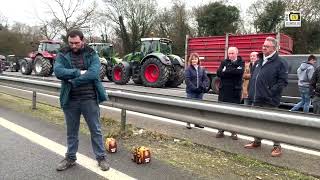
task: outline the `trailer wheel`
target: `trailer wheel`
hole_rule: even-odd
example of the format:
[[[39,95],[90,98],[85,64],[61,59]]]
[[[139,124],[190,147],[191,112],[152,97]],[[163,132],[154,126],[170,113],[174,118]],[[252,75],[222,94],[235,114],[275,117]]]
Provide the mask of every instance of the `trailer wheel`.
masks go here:
[[[219,94],[219,89],[221,80],[220,82],[220,78],[216,77],[213,77],[211,83],[211,89],[212,89],[214,94]]]

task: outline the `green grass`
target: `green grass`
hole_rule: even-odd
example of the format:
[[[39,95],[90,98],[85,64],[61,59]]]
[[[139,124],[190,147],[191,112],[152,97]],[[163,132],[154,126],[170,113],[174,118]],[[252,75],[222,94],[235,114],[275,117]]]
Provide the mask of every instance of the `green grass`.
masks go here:
[[[277,180],[281,179],[288,180],[294,179],[305,180],[314,180],[318,178],[310,176],[289,169],[276,167],[266,163],[240,155],[225,152],[209,147],[192,143],[191,141],[178,139],[154,132],[138,129],[129,124],[124,132],[121,131],[119,122],[110,118],[102,117],[101,119],[103,132],[105,137],[113,137],[121,141],[126,148],[130,150],[134,147],[141,146],[145,146],[151,149],[152,158],[160,160],[163,162],[190,172],[206,179],[214,179],[218,178],[223,179],[266,179]],[[64,126],[64,117],[61,109],[54,107],[38,103],[36,111],[31,109],[31,101],[2,94],[0,94],[0,107],[6,108],[29,115],[38,119],[59,125]],[[80,131],[85,134],[89,134],[86,124],[82,118],[80,127]]]

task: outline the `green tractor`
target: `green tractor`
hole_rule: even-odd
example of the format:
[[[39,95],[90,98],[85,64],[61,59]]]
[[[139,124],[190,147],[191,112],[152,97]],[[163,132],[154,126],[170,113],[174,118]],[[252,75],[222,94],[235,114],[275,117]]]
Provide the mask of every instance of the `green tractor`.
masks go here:
[[[95,50],[98,53],[101,65],[100,68],[100,79],[103,80],[106,75],[109,81],[112,81],[112,69],[114,65],[121,61],[121,59],[117,58],[114,52],[113,51],[113,45],[110,43],[88,43],[88,46]]]
[[[134,52],[129,54],[124,57],[122,61],[114,66],[112,72],[112,77],[113,81],[117,84],[127,84],[131,77],[135,84],[141,84],[148,87],[178,87],[184,80],[184,60],[178,56],[172,54],[172,41],[168,39],[164,38],[141,38],[141,48],[140,52]]]

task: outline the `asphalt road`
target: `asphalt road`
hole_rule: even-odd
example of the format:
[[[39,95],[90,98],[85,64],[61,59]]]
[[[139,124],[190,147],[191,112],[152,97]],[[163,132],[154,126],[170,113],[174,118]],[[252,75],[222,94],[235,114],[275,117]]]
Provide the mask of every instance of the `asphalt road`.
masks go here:
[[[79,179],[83,180],[90,179],[103,179],[105,178],[79,164],[72,168],[62,172],[57,172],[55,169],[56,165],[64,158],[46,147],[45,142],[40,142],[34,143],[1,125],[5,120],[23,127],[46,138],[62,145],[65,145],[65,128],[43,121],[42,121],[28,117],[28,115],[20,114],[0,107],[0,150],[1,154],[0,159],[0,180],[23,179],[27,180],[32,179]],[[154,159],[153,159],[151,163],[143,165],[137,165],[130,160],[131,154],[122,148],[120,143],[119,147],[120,151],[114,154],[108,154],[108,160],[110,163],[112,168],[125,174],[135,179],[147,180],[154,179],[158,180],[173,179],[181,179],[185,180],[192,179],[201,179],[190,173],[168,165]],[[80,134],[80,142],[78,152],[90,158],[90,160],[94,160],[94,156],[91,148],[90,137]],[[91,165],[93,169],[98,169],[96,162],[95,164]],[[122,179],[120,178],[111,178],[114,179]]]

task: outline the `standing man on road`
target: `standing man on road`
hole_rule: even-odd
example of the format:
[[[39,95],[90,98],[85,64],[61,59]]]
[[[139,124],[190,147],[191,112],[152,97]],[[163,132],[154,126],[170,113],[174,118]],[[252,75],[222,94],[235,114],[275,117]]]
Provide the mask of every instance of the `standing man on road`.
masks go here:
[[[298,80],[298,84],[299,90],[301,97],[301,101],[294,106],[290,111],[298,111],[302,106],[304,112],[307,113],[309,112],[310,101],[310,82],[313,74],[315,70],[315,67],[314,67],[317,61],[316,57],[314,55],[310,55],[307,61],[302,63],[298,69],[297,70]]]
[[[258,52],[251,52],[250,55],[250,60],[249,62],[245,64],[245,67],[243,77],[242,94],[243,103],[246,105],[250,105],[251,104],[248,99],[248,93],[249,81],[251,77],[252,72],[254,63],[257,61],[258,57]]]
[[[256,62],[254,68],[249,84],[249,99],[253,104],[251,105],[255,106],[271,108],[275,108],[280,105],[280,101],[282,90],[287,86],[288,82],[288,65],[286,61],[279,57],[277,50],[277,40],[272,37],[267,37],[262,47],[263,57]],[[270,156],[277,157],[282,154],[282,150],[279,142],[274,141],[274,147]],[[261,146],[261,138],[255,137],[254,141],[246,145],[245,144],[245,148],[251,149],[256,148]]]
[[[220,79],[221,81],[219,91],[218,101],[221,102],[226,102],[240,104],[241,100],[242,83],[242,79],[244,70],[244,62],[240,56],[238,56],[238,49],[235,47],[229,47],[228,50],[228,58],[222,61],[217,71],[217,75]],[[220,138],[224,137],[224,130],[220,129],[219,129],[217,135],[216,133],[216,138]],[[236,132],[231,132],[231,137],[234,141],[238,139]]]
[[[106,156],[101,129],[99,103],[107,99],[105,90],[100,81],[99,77],[100,63],[99,58],[95,51],[86,45],[83,40],[84,37],[82,32],[78,30],[73,30],[67,34],[69,46],[60,50],[55,61],[54,68],[54,72],[57,78],[61,80],[60,103],[64,113],[67,129],[67,151],[65,157],[58,165],[57,170],[60,171],[67,169],[75,164],[79,141],[78,136],[81,114],[82,114],[89,128],[91,136],[92,147],[101,170],[106,171],[110,168],[106,160]]]
[[[318,67],[317,67],[311,79],[310,86],[311,90],[311,94],[315,95],[314,96],[312,100],[313,108],[313,113],[316,114],[320,114],[320,66]]]

